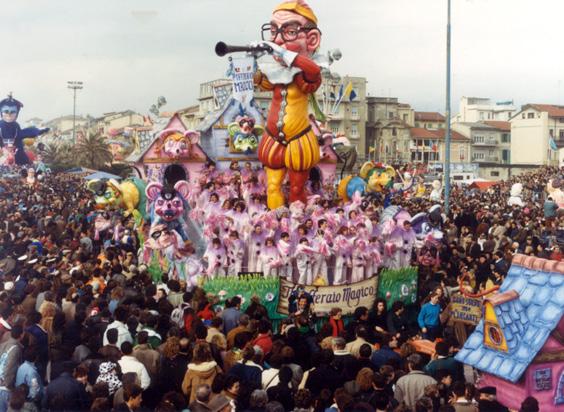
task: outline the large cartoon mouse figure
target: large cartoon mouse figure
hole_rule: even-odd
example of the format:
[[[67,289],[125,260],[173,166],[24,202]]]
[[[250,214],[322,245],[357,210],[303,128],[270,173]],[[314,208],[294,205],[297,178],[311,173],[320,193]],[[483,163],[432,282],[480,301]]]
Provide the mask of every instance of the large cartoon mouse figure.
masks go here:
[[[24,150],[24,139],[29,138],[34,138],[49,131],[49,128],[41,129],[34,127],[29,127],[22,130],[16,120],[23,105],[24,104],[13,98],[11,94],[8,97],[0,101],[0,111],[1,115],[0,124],[0,148],[4,148],[4,144],[12,144],[15,149],[15,163],[19,165],[30,164],[31,162]]]
[[[165,224],[168,230],[175,230],[181,237],[183,241],[187,240],[186,230],[184,230],[187,199],[189,191],[189,182],[182,180],[175,183],[174,187],[154,182],[149,184],[146,189],[146,196],[150,203],[152,226],[161,224]]]

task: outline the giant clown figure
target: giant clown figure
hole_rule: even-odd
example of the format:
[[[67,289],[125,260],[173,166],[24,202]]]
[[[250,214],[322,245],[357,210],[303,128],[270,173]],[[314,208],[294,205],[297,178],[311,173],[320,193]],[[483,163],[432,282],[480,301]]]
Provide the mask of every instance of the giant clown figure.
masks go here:
[[[5,144],[12,144],[15,149],[15,163],[19,165],[32,163],[25,151],[24,144],[29,142],[23,139],[34,138],[49,131],[48,127],[44,129],[39,129],[35,127],[30,127],[22,129],[16,121],[18,117],[20,109],[24,106],[22,103],[15,99],[11,95],[0,101],[0,111],[1,115],[0,124],[0,153],[3,149]]]
[[[311,169],[319,162],[320,152],[317,138],[309,122],[308,113],[309,95],[314,93],[322,83],[321,69],[313,59],[313,55],[320,45],[321,33],[317,26],[317,19],[311,8],[302,0],[295,0],[282,3],[274,9],[270,22],[262,26],[263,40],[263,45],[271,46],[274,62],[262,63],[259,59],[259,69],[255,75],[255,83],[263,90],[272,91],[273,95],[264,133],[258,148],[258,157],[265,167],[267,178],[267,204],[270,209],[275,209],[286,204],[281,184],[288,173],[290,187],[289,198],[290,203],[298,200],[307,204],[307,195],[304,187]]]

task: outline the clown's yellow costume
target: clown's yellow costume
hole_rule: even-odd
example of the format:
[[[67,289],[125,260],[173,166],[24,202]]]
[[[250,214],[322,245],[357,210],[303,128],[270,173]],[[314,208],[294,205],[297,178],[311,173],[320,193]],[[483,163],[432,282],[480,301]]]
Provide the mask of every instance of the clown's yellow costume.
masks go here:
[[[278,60],[269,67],[261,67],[255,76],[255,83],[263,90],[272,91],[273,95],[264,133],[258,148],[258,157],[265,167],[267,178],[267,200],[269,209],[275,209],[283,205],[285,201],[281,186],[287,172],[289,177],[290,187],[289,202],[300,200],[305,203],[307,199],[304,186],[309,176],[310,169],[318,163],[320,158],[320,151],[317,139],[309,123],[308,113],[309,95],[316,92],[322,81],[320,67],[310,58],[320,43],[320,33],[317,27],[317,19],[311,9],[302,1],[290,1],[279,5],[274,10],[271,24],[273,41],[272,46],[276,46],[286,65]],[[285,38],[277,30],[285,30],[288,24],[293,24],[296,39],[289,41]],[[289,53],[291,59],[286,58]]]

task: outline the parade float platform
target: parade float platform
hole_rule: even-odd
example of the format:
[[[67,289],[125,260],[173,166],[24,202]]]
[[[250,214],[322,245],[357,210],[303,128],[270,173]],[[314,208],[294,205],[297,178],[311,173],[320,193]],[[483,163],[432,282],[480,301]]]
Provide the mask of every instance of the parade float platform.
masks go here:
[[[516,255],[506,278],[498,292],[484,300],[484,316],[455,359],[479,370],[481,374],[479,387],[494,386],[498,388],[498,400],[510,408],[519,409],[522,400],[529,396],[533,396],[539,401],[540,409],[548,411],[564,409],[564,262],[549,260],[522,255]]]

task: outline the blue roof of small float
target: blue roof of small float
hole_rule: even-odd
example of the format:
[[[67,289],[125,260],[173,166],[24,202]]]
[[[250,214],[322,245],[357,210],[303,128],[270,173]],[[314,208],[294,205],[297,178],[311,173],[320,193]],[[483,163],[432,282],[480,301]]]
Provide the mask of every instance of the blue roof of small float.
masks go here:
[[[484,320],[481,320],[473,333],[456,356],[457,360],[480,370],[516,383],[544,345],[552,331],[556,328],[564,313],[564,262],[560,262],[521,255],[516,255],[506,278],[500,288],[499,292],[489,300],[494,304],[494,310],[500,327],[505,337],[508,348],[507,353],[484,345]]]

